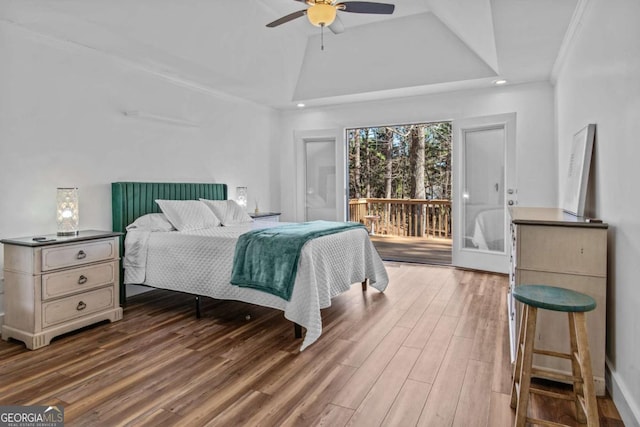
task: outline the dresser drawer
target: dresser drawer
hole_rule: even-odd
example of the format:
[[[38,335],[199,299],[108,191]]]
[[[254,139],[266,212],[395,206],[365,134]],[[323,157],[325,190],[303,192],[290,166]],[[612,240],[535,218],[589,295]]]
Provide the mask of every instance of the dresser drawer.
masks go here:
[[[104,240],[91,241],[72,245],[58,246],[42,249],[42,271],[47,271],[106,260],[118,258],[118,247],[116,239],[106,239]]]
[[[114,286],[107,287],[63,298],[42,304],[42,327],[46,328],[60,323],[65,322],[104,310],[110,309],[115,307],[115,299]]]
[[[59,272],[44,274],[42,277],[42,300],[47,300],[54,297],[58,297],[87,290],[114,283],[116,277],[118,266],[118,261],[113,262],[87,266]]]
[[[521,225],[517,226],[517,268],[522,269],[606,277],[607,242],[607,229],[589,229],[580,227],[536,226]]]

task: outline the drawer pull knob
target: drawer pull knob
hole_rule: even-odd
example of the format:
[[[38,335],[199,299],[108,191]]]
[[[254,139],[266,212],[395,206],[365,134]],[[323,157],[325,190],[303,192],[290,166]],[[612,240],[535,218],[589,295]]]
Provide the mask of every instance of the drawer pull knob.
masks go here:
[[[85,303],[82,301],[80,301],[77,306],[76,309],[78,311],[84,310],[86,307],[86,303]]]
[[[87,276],[81,275],[80,276],[77,283],[81,285],[86,283],[88,280]]]
[[[87,254],[82,250],[80,250],[77,255],[77,259],[80,260],[86,258]]]

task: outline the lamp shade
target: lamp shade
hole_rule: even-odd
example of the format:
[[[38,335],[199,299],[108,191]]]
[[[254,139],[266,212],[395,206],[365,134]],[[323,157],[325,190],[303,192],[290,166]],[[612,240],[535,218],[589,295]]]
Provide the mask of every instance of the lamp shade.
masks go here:
[[[56,201],[57,209],[57,235],[61,236],[78,235],[79,217],[78,192],[78,188],[73,187],[71,188],[57,188],[57,197]]]
[[[236,187],[236,200],[237,204],[243,207],[247,207],[247,187]]]
[[[337,10],[335,6],[327,4],[317,3],[307,9],[307,17],[310,23],[316,26],[327,26],[331,25],[334,21],[336,17]]]

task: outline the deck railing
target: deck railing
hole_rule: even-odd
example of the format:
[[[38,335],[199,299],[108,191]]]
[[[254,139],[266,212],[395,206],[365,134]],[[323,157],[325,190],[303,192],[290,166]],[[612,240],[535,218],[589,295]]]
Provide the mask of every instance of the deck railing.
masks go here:
[[[349,220],[363,223],[370,228],[373,226],[376,234],[399,236],[428,237],[434,237],[451,238],[451,202],[447,200],[367,198],[365,199],[349,199]]]

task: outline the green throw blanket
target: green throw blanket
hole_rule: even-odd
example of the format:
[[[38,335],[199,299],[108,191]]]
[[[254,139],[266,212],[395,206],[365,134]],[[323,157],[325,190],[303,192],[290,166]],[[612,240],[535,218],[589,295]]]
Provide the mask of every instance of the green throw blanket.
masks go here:
[[[314,221],[303,223],[287,224],[281,226],[250,231],[241,235],[236,245],[231,279],[230,284],[257,289],[280,297],[286,300],[290,300],[296,276],[301,249],[306,242],[311,239],[356,228],[365,228],[362,224],[351,222]]]

